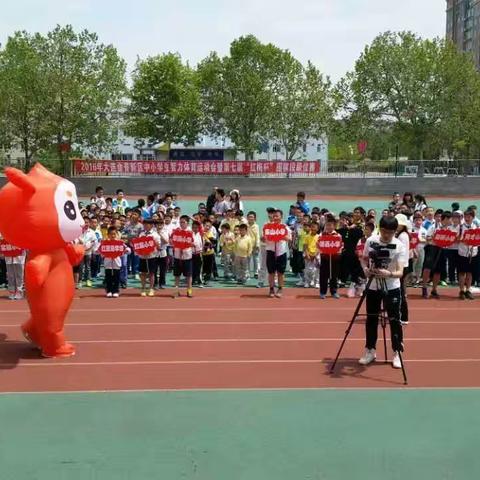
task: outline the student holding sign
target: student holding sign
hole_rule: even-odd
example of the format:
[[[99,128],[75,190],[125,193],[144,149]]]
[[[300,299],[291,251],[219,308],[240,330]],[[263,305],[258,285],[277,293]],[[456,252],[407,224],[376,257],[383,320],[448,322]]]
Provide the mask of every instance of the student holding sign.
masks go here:
[[[194,233],[188,228],[190,220],[188,216],[184,215],[180,217],[179,224],[179,228],[174,229],[171,236],[171,242],[174,249],[174,272],[176,292],[175,296],[180,298],[180,278],[182,274],[187,279],[187,297],[191,298],[193,296],[192,287],[193,261],[192,263],[194,240]]]
[[[161,246],[161,239],[158,233],[154,228],[155,221],[148,219],[143,221],[144,229],[136,239],[132,239],[131,243],[134,249],[136,254],[140,259],[139,267],[141,284],[141,296],[144,297],[148,296],[153,298],[154,294],[155,277],[158,266],[158,257]],[[149,288],[147,293],[147,279]]]
[[[287,264],[287,260],[288,244],[291,239],[290,229],[286,225],[282,223],[283,212],[277,208],[272,215],[272,222],[264,225],[263,230],[263,236],[266,242],[266,260],[269,283],[269,294],[270,298],[276,297],[281,299],[284,283],[284,275]],[[277,275],[278,281],[278,288],[275,293],[275,275]]]
[[[475,224],[475,212],[471,210],[467,210],[464,214],[464,223],[461,228],[460,241],[458,249],[458,265],[459,283],[460,289],[459,298],[463,300],[475,300],[471,291],[473,274],[478,258],[478,254],[480,242],[480,232]]]
[[[323,233],[319,236],[318,243],[318,249],[320,253],[320,298],[325,300],[327,293],[329,287],[333,298],[338,299],[340,298],[337,292],[338,286],[338,279],[340,267],[340,257],[343,247],[343,241],[341,235],[335,231],[337,220],[332,216],[327,216]]]
[[[98,251],[104,259],[105,275],[105,282],[106,296],[109,298],[118,298],[120,294],[120,269],[122,265],[121,256],[131,251],[122,240],[118,240],[118,231],[116,227],[112,226],[108,228],[107,236],[107,240],[101,242]]]
[[[0,256],[5,259],[8,288],[9,296],[7,297],[11,300],[19,300],[23,298],[24,270],[26,253],[25,251],[14,246],[3,240],[0,240]]]
[[[423,298],[428,298],[428,290],[427,286],[431,274],[433,274],[433,285],[430,298],[440,299],[437,289],[442,276],[446,274],[446,256],[445,249],[453,244],[457,240],[457,235],[451,228],[451,219],[452,215],[450,211],[445,211],[441,213],[440,222],[438,225],[432,224],[427,231],[427,240],[428,244],[425,250],[425,256],[423,276],[423,283],[422,294]]]

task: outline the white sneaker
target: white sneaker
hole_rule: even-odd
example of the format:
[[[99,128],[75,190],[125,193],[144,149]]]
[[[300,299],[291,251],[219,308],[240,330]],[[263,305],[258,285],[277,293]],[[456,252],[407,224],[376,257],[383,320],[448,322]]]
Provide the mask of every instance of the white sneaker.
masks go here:
[[[356,294],[356,290],[354,285],[351,285],[348,290],[347,295],[348,298],[355,298]]]
[[[320,284],[318,283],[319,282],[315,283],[315,288],[318,289],[320,288]]]
[[[310,288],[310,284],[309,283],[305,283],[304,286],[304,288]]]
[[[111,298],[113,296],[111,292],[107,293],[106,296],[107,298]]]
[[[393,356],[392,363],[393,368],[400,369],[402,368],[399,352],[394,352]]]
[[[118,298],[119,297],[119,293],[115,293],[111,296],[113,296],[113,298]]]
[[[367,365],[375,361],[376,359],[376,350],[374,349],[365,349],[365,351],[364,356],[359,359],[359,364],[363,365]]]
[[[14,300],[22,300],[23,298],[23,293],[21,292],[16,292],[14,296]]]

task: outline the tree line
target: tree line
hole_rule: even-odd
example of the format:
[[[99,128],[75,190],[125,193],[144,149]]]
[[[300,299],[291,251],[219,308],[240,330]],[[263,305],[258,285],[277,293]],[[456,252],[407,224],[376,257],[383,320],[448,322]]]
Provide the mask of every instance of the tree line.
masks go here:
[[[33,160],[50,161],[60,171],[69,157],[88,153],[100,156],[114,145],[120,128],[145,146],[161,143],[192,145],[203,134],[226,137],[249,159],[271,141],[285,149],[287,159],[293,159],[308,139],[329,136],[329,158],[355,160],[361,158],[355,146],[360,139],[367,142],[367,151],[361,155],[374,159],[386,159],[395,153],[412,158],[437,158],[444,153],[459,158],[478,156],[480,143],[477,133],[480,126],[480,77],[469,54],[459,53],[454,45],[442,39],[423,39],[411,32],[383,33],[364,49],[351,71],[335,84],[311,62],[303,64],[288,51],[271,44],[264,44],[251,34],[232,41],[228,55],[221,57],[214,51],[195,66],[191,66],[177,53],[168,53],[138,60],[131,77],[131,82],[127,82],[126,65],[114,46],[101,44],[96,34],[86,31],[77,32],[70,26],[58,26],[46,35],[15,32],[0,49],[0,146],[5,151],[15,146],[23,151],[27,169]]]

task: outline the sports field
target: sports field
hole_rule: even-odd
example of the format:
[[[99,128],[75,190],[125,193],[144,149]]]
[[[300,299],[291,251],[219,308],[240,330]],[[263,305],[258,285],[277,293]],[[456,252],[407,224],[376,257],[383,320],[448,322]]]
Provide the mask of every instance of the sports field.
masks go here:
[[[80,290],[70,312],[66,335],[77,345],[78,355],[67,360],[42,359],[22,338],[18,326],[28,315],[26,301],[10,302],[0,293],[0,442],[1,480],[85,480],[216,479],[400,480],[477,479],[480,466],[477,450],[480,427],[480,320],[477,302],[459,302],[453,290],[442,290],[442,300],[421,300],[416,289],[409,292],[411,320],[405,331],[405,363],[410,385],[404,387],[401,373],[383,362],[383,348],[376,364],[362,368],[356,361],[363,349],[364,327],[361,321],[354,327],[334,376],[327,373],[356,304],[356,299],[320,300],[315,290],[289,288],[284,299],[268,299],[260,289],[196,289],[194,299],[172,299],[167,289],[153,298],[140,298],[137,291],[129,289],[118,300],[106,299],[100,289]],[[385,200],[325,201],[326,206],[338,211],[358,205],[382,209]],[[248,200],[245,208],[260,211],[271,205],[288,208],[289,200]],[[179,200],[189,214],[196,200]],[[431,202],[436,206],[447,207],[455,198]],[[310,205],[324,207],[324,202],[313,200]],[[462,207],[477,200],[461,199]]]

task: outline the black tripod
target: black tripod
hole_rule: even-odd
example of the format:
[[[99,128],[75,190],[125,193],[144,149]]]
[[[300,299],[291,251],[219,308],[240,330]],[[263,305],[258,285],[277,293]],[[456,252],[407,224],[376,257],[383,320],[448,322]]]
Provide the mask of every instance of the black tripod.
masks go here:
[[[385,278],[372,276],[368,280],[368,281],[362,295],[354,312],[352,319],[349,324],[342,342],[338,351],[335,359],[330,369],[330,374],[333,374],[337,363],[348,337],[357,318],[362,317],[367,317],[367,314],[359,314],[360,310],[365,300],[369,288],[373,281],[377,281],[377,287],[382,293],[383,300],[388,293],[388,291]],[[385,357],[385,363],[388,363],[386,331],[386,326],[389,319],[388,314],[385,308],[384,300],[383,301],[379,316],[380,322],[382,328]],[[404,382],[406,386],[408,383],[402,354],[399,350],[398,353],[401,365]]]

